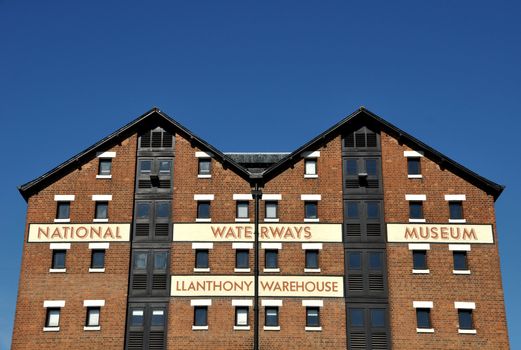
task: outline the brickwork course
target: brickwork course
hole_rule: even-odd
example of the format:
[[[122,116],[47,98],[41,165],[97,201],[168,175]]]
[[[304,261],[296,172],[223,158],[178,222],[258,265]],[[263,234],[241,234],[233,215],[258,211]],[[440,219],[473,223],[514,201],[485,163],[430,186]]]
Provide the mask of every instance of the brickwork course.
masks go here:
[[[18,188],[28,204],[12,349],[201,349],[509,349],[494,206],[503,187],[470,171],[362,107],[336,125],[288,154],[247,153],[224,154],[160,111],[154,108],[89,148],[40,177]],[[347,240],[348,201],[381,203],[381,230],[378,238]],[[143,216],[136,201],[156,203],[150,210],[157,215],[159,202],[170,202],[169,235],[157,236],[152,223],[149,239],[136,237],[136,225]],[[392,233],[399,224],[409,228],[476,228],[475,239],[438,241],[432,237],[398,239]],[[371,290],[374,262],[369,258],[360,260],[360,282],[367,288],[353,295],[349,287],[355,263],[347,258],[357,251],[383,255],[384,282],[376,294]],[[51,234],[57,226],[95,228],[129,230],[129,237],[76,237],[42,234],[49,226]],[[158,252],[167,253],[167,285],[153,283],[139,294],[134,294],[139,272],[155,282],[161,272]],[[148,173],[142,161],[159,162],[172,159],[170,188],[162,192],[155,176],[165,176],[153,165]],[[251,287],[228,290],[206,287],[181,288],[170,279],[188,284],[203,280],[208,284],[244,281]],[[423,195],[423,222],[410,222],[408,195]],[[459,195],[465,221],[451,222],[447,195]],[[418,323],[415,302],[430,302],[430,328],[426,331]],[[108,201],[108,222],[95,220],[95,195],[111,196]],[[355,176],[361,187],[353,193],[346,187],[349,176],[348,160],[352,158],[363,164]],[[426,250],[428,273],[413,272],[413,250]],[[469,270],[462,274],[453,271],[453,251],[465,251]],[[69,222],[57,220],[57,203],[71,194]],[[461,327],[455,302],[471,310],[472,327]],[[89,270],[94,249],[105,251],[103,271]],[[66,249],[65,270],[52,271],[53,252]],[[249,269],[236,270],[236,250],[248,250]],[[255,223],[271,234],[258,238],[258,275],[255,269]],[[421,177],[408,176],[408,157],[420,160]],[[87,325],[88,306],[99,305],[99,325]],[[196,250],[208,250],[208,269],[196,268]],[[277,270],[266,270],[266,250],[277,251]],[[137,253],[150,251],[149,268],[138,270]],[[253,283],[257,278],[265,284],[280,282],[280,289],[260,289],[256,296]],[[306,251],[318,252],[318,269],[306,267]],[[197,218],[199,201],[210,203],[210,218]],[[100,158],[112,160],[110,177],[100,175]],[[248,201],[248,218],[237,218],[237,201]],[[248,308],[247,324],[238,323],[235,309],[240,306]],[[364,181],[378,176],[383,200]],[[317,204],[317,217],[306,218],[305,205],[308,201]],[[265,218],[267,202],[277,203],[277,218]],[[337,292],[316,289],[315,284],[339,283]],[[59,326],[48,322],[48,311],[59,309]],[[200,159],[210,159],[210,172],[200,175]],[[206,319],[197,324],[195,308],[206,307]],[[277,324],[268,324],[267,310],[276,307]],[[150,187],[142,189],[137,176],[150,176]],[[259,216],[255,218],[255,187],[263,191],[258,200]],[[306,161],[316,161],[316,173],[306,174]],[[377,159],[379,165],[374,175],[365,159]],[[233,233],[227,236],[214,235],[216,227]],[[159,147],[155,137],[173,138]],[[319,310],[318,324],[311,324],[315,310]],[[147,134],[152,136],[151,147],[145,148]],[[365,316],[360,319],[355,317],[358,310]],[[359,134],[367,138],[362,146]]]

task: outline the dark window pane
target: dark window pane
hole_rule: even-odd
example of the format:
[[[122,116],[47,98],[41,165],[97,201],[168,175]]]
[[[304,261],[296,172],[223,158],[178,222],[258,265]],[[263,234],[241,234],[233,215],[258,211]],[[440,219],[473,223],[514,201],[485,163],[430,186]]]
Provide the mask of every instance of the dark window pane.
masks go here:
[[[199,249],[197,250],[196,251],[196,268],[207,268],[209,267],[208,250],[204,249]]]
[[[167,252],[155,252],[154,255],[154,269],[157,270],[166,270],[167,266],[167,262],[168,254]]]
[[[111,173],[111,168],[112,160],[110,159],[100,159],[99,162],[99,170],[98,174],[101,175],[110,175]]]
[[[463,213],[462,202],[457,201],[453,202],[449,202],[450,219],[463,219]]]
[[[57,205],[57,219],[68,219],[70,216],[70,202],[58,202]]]
[[[95,211],[95,218],[98,219],[104,219],[108,218],[108,202],[96,202]]]
[[[417,202],[411,201],[409,202],[410,216],[408,216],[412,219],[423,219],[423,203],[421,202]]]
[[[349,201],[347,203],[347,217],[351,219],[354,219],[359,218],[359,202],[355,202]]]
[[[266,202],[265,205],[265,212],[266,210],[265,217],[268,218],[277,218],[278,212],[277,214],[278,208],[278,202]]]
[[[421,174],[420,162],[420,158],[407,158],[408,174],[411,175],[417,175]]]
[[[143,326],[144,320],[144,310],[142,309],[132,309],[131,314],[131,326]]]
[[[316,327],[320,326],[319,313],[319,308],[317,307],[307,307],[306,310],[306,326],[311,327]]]
[[[384,327],[385,325],[385,310],[383,309],[372,309],[370,310],[371,320],[371,326],[374,327]]]
[[[92,250],[91,268],[104,268],[105,254],[105,250]]]
[[[63,269],[65,268],[65,264],[66,250],[53,250],[52,263],[52,268],[55,269]]]
[[[364,327],[364,310],[362,309],[352,308],[354,309],[349,309],[350,321],[350,325],[353,327]]]
[[[361,255],[361,253],[354,253],[350,252],[352,253],[348,253],[349,261],[349,268],[352,269],[358,270],[361,269],[362,260]]]
[[[147,265],[147,253],[143,252],[138,252],[140,253],[135,253],[134,258],[134,269],[146,269]]]
[[[268,326],[278,326],[278,308],[276,307],[266,307],[265,310],[265,325]]]
[[[164,310],[152,310],[151,325],[154,326],[164,326],[165,322],[165,319]]]
[[[416,309],[417,323],[417,328],[433,328],[431,327],[430,318],[430,309],[426,308],[418,308]]]
[[[171,171],[171,161],[169,160],[160,160],[159,163],[159,173],[162,174],[169,174]]]
[[[467,252],[465,251],[454,251],[453,254],[454,266],[454,270],[468,270],[467,256]]]
[[[357,160],[355,159],[347,159],[345,165],[346,163],[346,175],[358,175],[358,171]]]
[[[236,217],[239,218],[249,218],[249,211],[248,213],[249,206],[249,202],[245,201],[238,201],[237,204],[237,210]]]
[[[365,132],[358,132],[360,133],[355,133],[355,137],[356,145],[357,148],[361,148],[366,147],[366,136]]]
[[[367,206],[367,217],[371,219],[377,219],[380,217],[379,208],[379,203],[377,202],[366,202]]]
[[[376,159],[366,159],[365,162],[366,172],[368,175],[375,176],[377,175],[377,163]]]
[[[464,329],[468,330],[470,329],[474,329],[472,319],[472,310],[470,309],[459,309],[458,312],[459,325],[459,329]]]
[[[381,270],[383,267],[383,254],[378,252],[370,252],[369,255],[369,268],[375,270]]]
[[[150,174],[152,169],[152,161],[150,160],[140,160],[139,163],[139,172],[142,174]]]
[[[205,202],[199,201],[197,207],[197,218],[210,218],[210,202]]]
[[[205,175],[210,174],[210,166],[211,162],[209,158],[199,158],[199,174],[201,175]]]
[[[150,213],[150,203],[137,203],[137,218],[142,219],[149,219]]]
[[[319,264],[318,259],[319,251],[317,250],[306,250],[305,253],[305,267],[308,268],[313,269],[317,269],[319,268]]]
[[[197,326],[206,326],[207,324],[207,307],[205,306],[198,306],[194,307],[194,325]]]
[[[245,249],[237,249],[236,252],[236,268],[249,268],[249,250]]]
[[[278,268],[278,250],[265,250],[265,267],[268,268]]]
[[[315,219],[318,218],[317,207],[317,203],[315,202],[305,202],[305,218],[311,219]]]
[[[170,216],[170,203],[168,202],[157,202],[156,205],[156,209],[155,216],[158,218],[169,218]]]
[[[422,270],[427,269],[426,252],[425,250],[413,250],[413,269],[417,269]]]

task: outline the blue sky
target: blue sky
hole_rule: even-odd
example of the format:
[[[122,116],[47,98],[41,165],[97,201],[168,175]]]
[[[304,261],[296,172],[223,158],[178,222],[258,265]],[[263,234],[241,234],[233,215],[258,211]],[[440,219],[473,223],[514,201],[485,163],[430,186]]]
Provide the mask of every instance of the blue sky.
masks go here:
[[[247,1],[48,1],[0,0],[0,110],[4,171],[0,172],[0,210],[3,220],[3,240],[0,249],[0,272],[3,277],[0,296],[0,349],[10,344],[23,239],[25,203],[15,187],[39,176],[155,105],[223,151],[291,151],[362,105],[482,175],[508,187],[496,204],[503,280],[512,349],[521,348],[521,301],[517,296],[521,291],[516,272],[521,238],[516,229],[520,198],[519,115],[521,96],[521,3],[514,1]]]

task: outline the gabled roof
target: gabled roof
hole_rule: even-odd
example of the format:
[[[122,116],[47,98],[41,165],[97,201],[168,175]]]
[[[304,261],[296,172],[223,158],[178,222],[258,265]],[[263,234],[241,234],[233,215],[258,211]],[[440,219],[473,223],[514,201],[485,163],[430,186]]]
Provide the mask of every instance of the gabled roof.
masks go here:
[[[451,171],[488,193],[492,195],[497,199],[505,187],[483,177],[474,172],[429,146],[375,114],[363,107],[358,109],[333,126],[309,141],[267,169],[262,174],[263,180],[266,182],[272,179],[297,161],[302,158],[302,153],[315,150],[323,145],[343,131],[357,125],[361,126],[370,125],[384,131],[395,138],[401,143],[405,144],[417,151],[423,151],[425,156],[436,162],[442,167]]]
[[[213,158],[234,171],[246,181],[265,183],[273,178],[301,159],[303,152],[314,151],[342,132],[358,125],[370,125],[384,131],[415,150],[424,152],[425,156],[458,175],[497,198],[503,192],[504,187],[479,175],[432,148],[361,106],[359,109],[291,153],[254,153],[223,153],[202,139],[157,108],[153,108],[121,128],[39,177],[23,185],[18,188],[25,200],[72,170],[79,167],[87,161],[95,157],[97,152],[107,149],[140,130],[143,126],[152,125],[159,125],[183,136],[200,149],[213,154]]]
[[[247,180],[250,178],[250,173],[232,158],[226,155],[196,135],[188,129],[170,117],[165,113],[154,107],[137,118],[81,152],[64,162],[48,172],[33,180],[18,187],[19,190],[26,202],[29,197],[57,179],[65,175],[72,169],[78,168],[85,162],[95,157],[97,152],[107,149],[136,132],[144,125],[160,125],[190,140],[191,144],[198,147],[203,151],[208,152],[213,154],[213,158],[219,161],[226,167],[234,170],[240,176]]]

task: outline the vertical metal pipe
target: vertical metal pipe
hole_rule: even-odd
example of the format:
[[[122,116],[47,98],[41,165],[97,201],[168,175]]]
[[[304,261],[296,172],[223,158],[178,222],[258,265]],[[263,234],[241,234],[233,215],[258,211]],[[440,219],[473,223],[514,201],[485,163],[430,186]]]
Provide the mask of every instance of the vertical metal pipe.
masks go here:
[[[262,192],[259,188],[258,183],[255,183],[255,187],[252,191],[252,194],[255,201],[254,228],[254,301],[253,305],[254,311],[254,350],[259,350],[259,307],[258,303],[259,299],[259,202]]]

